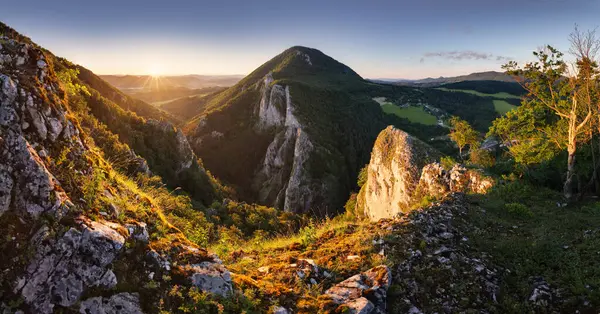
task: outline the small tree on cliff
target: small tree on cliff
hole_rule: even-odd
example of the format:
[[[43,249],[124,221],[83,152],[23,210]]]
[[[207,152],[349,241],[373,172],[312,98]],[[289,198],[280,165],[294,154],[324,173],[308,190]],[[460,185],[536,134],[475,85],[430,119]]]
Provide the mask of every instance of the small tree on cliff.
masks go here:
[[[479,137],[478,132],[474,130],[468,122],[463,120],[458,117],[452,117],[449,122],[450,122],[451,132],[449,136],[452,141],[455,142],[459,149],[459,154],[462,159],[462,151],[466,145],[472,146],[475,145],[479,142],[478,137]]]

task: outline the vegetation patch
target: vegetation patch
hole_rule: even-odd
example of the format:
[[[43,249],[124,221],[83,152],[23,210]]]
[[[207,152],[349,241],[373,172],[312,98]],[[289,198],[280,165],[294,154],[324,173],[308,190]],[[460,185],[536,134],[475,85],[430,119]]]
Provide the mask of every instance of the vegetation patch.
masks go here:
[[[512,110],[518,107],[516,106],[511,104],[504,100],[494,99],[493,102],[495,110],[500,114],[503,115]]]

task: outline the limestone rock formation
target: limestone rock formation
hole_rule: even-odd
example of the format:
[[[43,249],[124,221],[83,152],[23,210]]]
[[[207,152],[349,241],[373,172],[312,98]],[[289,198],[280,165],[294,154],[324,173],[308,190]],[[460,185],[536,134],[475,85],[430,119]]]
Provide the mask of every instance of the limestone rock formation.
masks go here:
[[[390,126],[380,133],[375,143],[368,168],[368,177],[358,196],[357,211],[374,220],[393,217],[399,213],[408,211],[424,197],[440,198],[451,192],[464,192],[485,193],[493,184],[493,180],[484,176],[479,170],[467,169],[459,164],[447,171],[437,161],[441,154],[423,142],[403,131]]]
[[[218,263],[210,262],[201,262],[203,263],[191,265],[191,268],[193,272],[191,278],[193,285],[204,291],[206,291],[223,296],[227,296],[231,294],[233,290],[231,280],[231,276],[228,270]]]
[[[257,126],[263,132],[273,128],[278,130],[267,149],[261,166],[255,178],[254,185],[258,192],[260,203],[273,203],[278,207],[291,212],[305,212],[309,209],[316,194],[323,193],[313,183],[306,165],[313,146],[308,136],[294,114],[295,109],[290,94],[290,87],[272,83],[273,79],[270,72],[264,79],[264,85],[262,89],[262,97],[260,101]]]

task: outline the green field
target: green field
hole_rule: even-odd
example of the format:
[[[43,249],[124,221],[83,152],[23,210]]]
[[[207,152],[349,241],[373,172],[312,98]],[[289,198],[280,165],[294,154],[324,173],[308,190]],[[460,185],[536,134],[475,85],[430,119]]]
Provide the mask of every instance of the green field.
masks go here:
[[[472,90],[460,90],[456,89],[440,88],[436,88],[439,90],[451,92],[462,92],[471,94],[482,97],[491,97],[495,98],[504,99],[511,98],[518,99],[521,97],[515,95],[504,92],[497,93],[493,94],[487,94]]]
[[[416,123],[420,123],[426,125],[437,125],[437,118],[424,110],[422,107],[415,107],[411,106],[403,108],[397,106],[391,103],[384,103],[381,107],[384,112],[388,114],[393,114],[399,117],[408,119],[410,121]]]
[[[494,99],[493,102],[494,107],[497,113],[504,115],[505,114],[509,111],[513,110],[513,109],[517,108],[517,107],[509,103],[504,100]]]

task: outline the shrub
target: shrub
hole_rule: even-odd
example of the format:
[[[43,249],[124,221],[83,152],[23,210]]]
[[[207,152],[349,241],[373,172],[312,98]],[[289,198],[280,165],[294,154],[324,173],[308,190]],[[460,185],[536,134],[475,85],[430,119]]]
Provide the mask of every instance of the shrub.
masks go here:
[[[313,222],[311,221],[308,225],[302,228],[299,233],[300,237],[301,244],[304,246],[308,246],[316,241],[317,237],[317,228]]]
[[[368,178],[368,164],[361,169],[358,175],[357,183],[359,188],[363,188],[362,187],[366,182]]]

